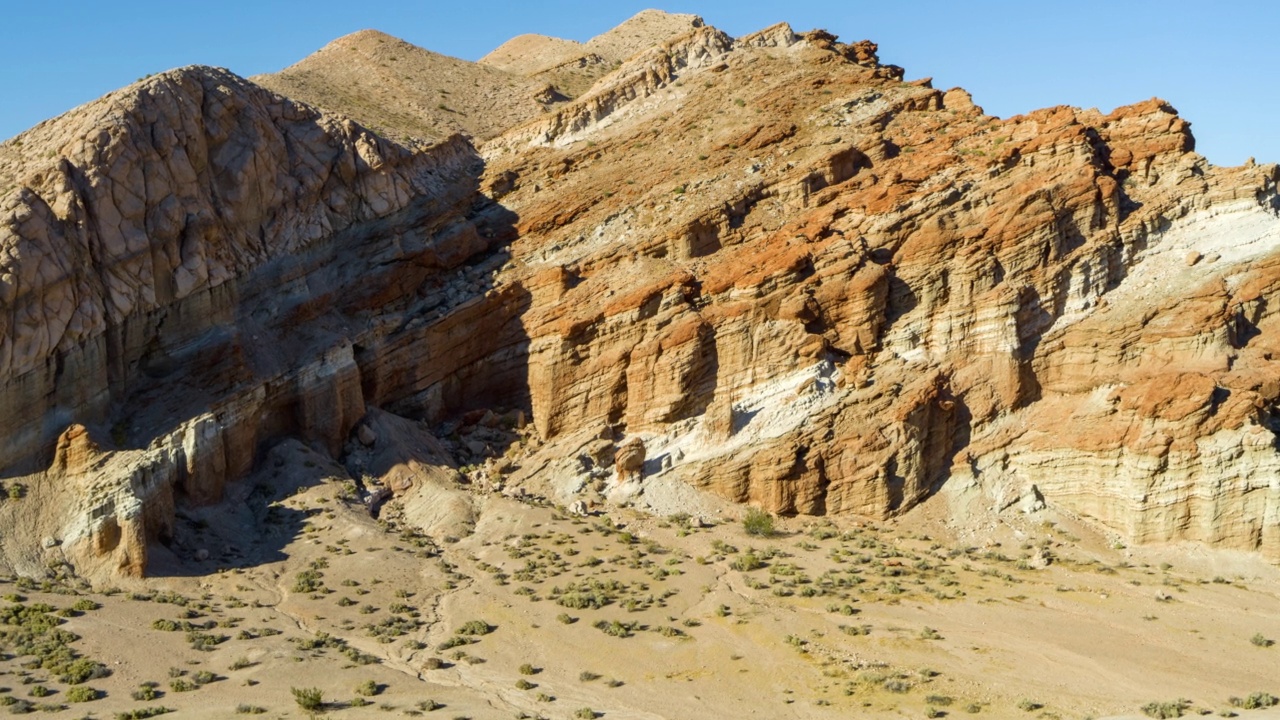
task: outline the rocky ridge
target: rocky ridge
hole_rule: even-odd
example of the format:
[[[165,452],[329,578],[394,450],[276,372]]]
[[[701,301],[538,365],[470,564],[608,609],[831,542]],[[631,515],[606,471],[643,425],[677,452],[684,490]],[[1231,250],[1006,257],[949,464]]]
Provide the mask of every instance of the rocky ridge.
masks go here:
[[[1280,223],[1276,165],[1215,168],[1195,153],[1189,127],[1166,102],[1151,100],[1108,113],[1060,107],[1002,120],[985,115],[964,90],[939,91],[878,60],[876,45],[778,25],[740,39],[677,16],[689,29],[625,59],[584,92],[536,112],[506,116],[479,147],[458,136],[429,147],[394,144],[347,120],[277,96],[223,71],[196,68],[164,74],[37,127],[0,148],[0,288],[4,311],[0,371],[6,419],[0,430],[5,483],[20,480],[55,511],[31,515],[4,504],[6,562],[32,572],[52,548],[79,566],[145,571],[147,540],[164,539],[175,502],[213,503],[273,445],[293,436],[314,444],[372,489],[385,473],[357,465],[355,439],[380,409],[420,421],[441,443],[419,463],[445,472],[422,486],[463,481],[441,454],[450,454],[475,490],[544,495],[564,504],[622,502],[672,513],[664,488],[692,486],[783,514],[894,516],[936,495],[964,517],[1045,503],[1101,524],[1126,542],[1202,541],[1280,556],[1274,329]],[[530,41],[504,46],[503,63],[569,51],[564,44]]]

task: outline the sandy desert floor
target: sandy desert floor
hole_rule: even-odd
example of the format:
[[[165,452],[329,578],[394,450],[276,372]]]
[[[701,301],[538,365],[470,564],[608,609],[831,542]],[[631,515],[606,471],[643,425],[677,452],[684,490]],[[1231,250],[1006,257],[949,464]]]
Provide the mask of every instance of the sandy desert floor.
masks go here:
[[[1083,523],[1046,510],[1030,515],[1014,512],[953,528],[945,493],[896,522],[781,518],[768,538],[746,533],[738,508],[724,505],[702,517],[659,517],[624,508],[586,518],[496,494],[477,497],[478,516],[471,534],[434,539],[411,528],[393,506],[377,521],[335,481],[258,488],[259,514],[248,499],[233,513],[222,507],[183,511],[176,546],[229,547],[198,564],[159,554],[150,579],[109,588],[68,581],[0,581],[0,700],[8,711],[95,718],[147,717],[147,709],[168,708],[181,717],[303,717],[626,718],[1023,717],[1043,718],[1220,716],[1280,717],[1279,709],[1250,709],[1280,692],[1280,574],[1255,556],[1197,547],[1122,548]],[[318,688],[320,704],[309,712],[294,692]]]

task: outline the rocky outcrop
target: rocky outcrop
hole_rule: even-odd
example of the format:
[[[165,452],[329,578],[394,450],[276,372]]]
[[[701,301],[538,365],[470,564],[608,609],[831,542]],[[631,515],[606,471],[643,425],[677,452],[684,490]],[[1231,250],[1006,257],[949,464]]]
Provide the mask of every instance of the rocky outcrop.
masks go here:
[[[498,148],[517,150],[528,144],[564,146],[581,139],[583,134],[616,119],[615,114],[637,102],[649,98],[673,81],[684,71],[700,69],[716,63],[733,45],[733,39],[713,27],[700,27],[631,58],[580,98],[553,113],[550,118],[534,120],[526,126],[507,133],[497,141],[490,144],[490,154]]]
[[[451,481],[451,462],[468,465],[478,490],[541,495],[584,508],[605,500],[643,503],[648,484],[674,480],[779,513],[892,516],[925,501],[945,485],[994,510],[1045,505],[1091,518],[1132,541],[1198,540],[1280,555],[1280,492],[1276,432],[1280,224],[1276,165],[1214,168],[1196,154],[1187,123],[1158,99],[1105,114],[1060,106],[1004,120],[987,116],[962,89],[943,92],[879,62],[875,45],[777,26],[737,41],[700,24],[628,59],[575,100],[533,121],[505,125],[479,150],[458,136],[430,147],[396,145],[352,122],[279,97],[223,71],[201,68],[162,74],[0,145],[0,402],[11,411],[0,417],[0,472],[23,480],[48,511],[27,514],[0,504],[11,565],[42,568],[47,536],[70,562],[143,572],[148,542],[170,534],[174,505],[215,503],[284,441],[345,462],[353,478],[376,464],[399,505],[445,535],[465,531],[470,509]]]
[[[612,428],[615,448],[645,442],[645,478],[673,475],[726,497],[784,513],[853,513],[883,517],[919,504],[947,481],[972,488],[997,511],[1035,486],[1049,505],[1090,517],[1135,542],[1196,539],[1277,554],[1277,494],[1265,308],[1276,279],[1267,261],[1277,246],[1276,166],[1213,168],[1197,155],[1186,124],[1162,101],[1144,102],[1109,114],[1058,107],[1002,121],[984,115],[963,90],[939,92],[877,62],[874,43],[845,44],[821,31],[792,37],[784,27],[741,39],[716,62],[687,72],[605,122],[582,121],[550,143],[558,150],[517,154],[490,146],[490,176],[506,178],[503,201],[521,217],[514,254],[528,263],[531,404],[534,425],[560,456],[591,458],[600,426]],[[527,475],[569,499],[591,487],[598,463],[549,460]]]
[[[0,224],[0,289],[4,303],[0,321],[0,404],[27,411],[0,418],[0,467],[18,465],[49,448],[65,417],[100,422],[145,379],[165,376],[181,370],[180,356],[202,355],[191,360],[217,362],[204,351],[221,342],[209,332],[230,325],[249,296],[269,289],[272,297],[258,297],[271,315],[306,312],[324,288],[308,288],[296,271],[309,260],[318,266],[336,238],[405,213],[422,216],[469,200],[468,174],[477,168],[475,155],[461,139],[420,154],[390,143],[341,118],[322,114],[255,87],[223,70],[192,68],[159,75],[17,137],[6,148],[23,162],[10,162],[4,172],[19,186],[5,196]]]
[[[4,300],[0,323],[0,406],[0,465],[9,477],[46,469],[50,478],[84,476],[95,489],[57,506],[65,524],[54,535],[68,539],[124,536],[163,537],[167,532],[155,500],[172,489],[197,504],[218,501],[225,482],[251,471],[263,443],[286,436],[301,437],[337,454],[367,407],[357,356],[379,342],[386,329],[362,324],[370,311],[409,307],[421,282],[484,252],[490,243],[474,202],[479,160],[470,144],[459,137],[420,152],[387,142],[350,121],[281,98],[219,69],[189,68],[157,76],[34,129],[5,145],[5,177],[19,185],[4,198],[0,235]],[[86,465],[63,430],[69,422],[99,428],[100,445],[123,455],[120,461]],[[100,551],[119,554],[121,565],[137,571],[146,561],[137,543],[116,553],[114,541],[93,541]]]

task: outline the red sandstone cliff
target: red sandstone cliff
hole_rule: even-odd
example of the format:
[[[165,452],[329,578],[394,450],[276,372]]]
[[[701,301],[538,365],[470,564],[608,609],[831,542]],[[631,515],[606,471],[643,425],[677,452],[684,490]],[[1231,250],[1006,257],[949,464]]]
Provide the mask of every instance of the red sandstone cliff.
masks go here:
[[[342,118],[281,98],[223,71],[197,68],[167,73],[44,124],[0,147],[0,465],[51,501],[40,514],[0,506],[25,541],[5,544],[12,563],[32,567],[40,555],[31,538],[57,537],[76,559],[143,571],[147,538],[164,538],[174,502],[214,502],[278,440],[297,436],[341,459],[356,424],[371,405],[428,422],[471,431],[486,408],[519,409],[532,421],[529,442],[506,447],[500,433],[446,441],[459,461],[482,467],[476,477],[571,503],[604,492],[634,502],[648,484],[671,479],[782,513],[893,515],[945,489],[951,501],[1004,508],[1033,491],[1138,543],[1189,538],[1280,555],[1280,457],[1276,448],[1276,300],[1280,243],[1276,165],[1214,168],[1196,154],[1187,123],[1159,99],[1101,114],[1062,106],[1003,120],[984,115],[963,90],[940,91],[877,62],[875,46],[777,26],[737,41],[699,22],[628,58],[587,90],[475,147],[459,136],[425,149],[393,144]]]

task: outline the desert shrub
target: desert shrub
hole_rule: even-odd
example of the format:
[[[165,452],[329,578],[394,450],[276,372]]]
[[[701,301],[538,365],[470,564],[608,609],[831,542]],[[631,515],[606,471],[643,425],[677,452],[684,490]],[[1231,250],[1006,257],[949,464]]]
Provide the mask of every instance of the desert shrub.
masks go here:
[[[1030,712],[1043,708],[1043,704],[1033,700],[1024,698],[1017,703],[1017,707],[1023,711]]]
[[[1186,700],[1181,699],[1169,702],[1151,702],[1141,707],[1142,712],[1149,717],[1161,719],[1178,718],[1183,716],[1185,712],[1190,706],[1190,702]]]
[[[1254,646],[1266,648],[1266,647],[1270,647],[1275,644],[1273,640],[1266,637],[1262,633],[1257,633],[1249,640]]]
[[[744,572],[748,572],[754,570],[764,567],[764,563],[753,551],[749,551],[737,557],[731,561],[730,566],[732,569]]]
[[[473,620],[466,623],[454,632],[459,635],[468,636],[481,636],[493,632],[496,628],[485,621],[481,620]]]
[[[195,631],[187,633],[187,639],[192,649],[206,652],[210,652],[214,650],[216,646],[228,640],[229,636],[218,634],[214,634]]]
[[[81,703],[95,701],[103,695],[100,691],[85,685],[78,685],[67,689],[65,697],[68,702],[75,703]]]
[[[115,715],[115,720],[144,720],[166,714],[174,711],[173,709],[160,706],[149,707],[136,709],[130,711],[120,712]]]
[[[770,514],[758,508],[750,508],[743,520],[743,527],[747,534],[766,537],[774,534],[774,519]]]
[[[379,687],[375,680],[370,679],[365,681],[357,686],[355,690],[357,695],[369,697],[379,694]]]
[[[909,681],[893,678],[884,681],[882,686],[886,691],[897,694],[904,694],[909,692],[914,687]]]
[[[628,623],[615,620],[611,621],[601,620],[596,622],[593,626],[608,635],[615,637],[625,638],[633,636],[633,631],[638,628],[638,624],[633,622]]]
[[[445,639],[445,640],[436,647],[440,651],[445,651],[460,646],[464,646],[472,642],[468,638],[457,635],[455,635]]]
[[[299,707],[308,712],[316,712],[323,708],[323,692],[318,688],[301,688],[291,687],[291,691]]]
[[[538,686],[524,678],[521,678],[516,681],[515,686],[517,689],[524,690],[530,690]]]
[[[1271,707],[1280,704],[1280,699],[1266,692],[1255,692],[1245,698],[1231,697],[1228,702],[1234,707],[1245,709],[1259,709]]]
[[[323,573],[313,567],[300,572],[295,576],[295,580],[292,589],[293,592],[307,594],[316,592],[324,588]]]
[[[562,588],[553,588],[550,594],[559,605],[573,609],[599,609],[615,601],[619,595],[627,591],[627,585],[614,580],[600,580],[592,578],[576,583],[572,583]]]
[[[259,714],[264,714],[268,711],[266,708],[249,704],[242,703],[238,705],[235,710],[236,714],[250,714],[254,715]]]

